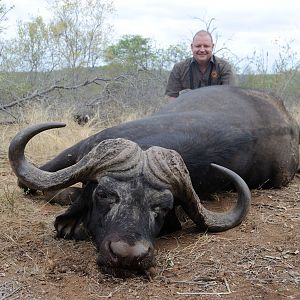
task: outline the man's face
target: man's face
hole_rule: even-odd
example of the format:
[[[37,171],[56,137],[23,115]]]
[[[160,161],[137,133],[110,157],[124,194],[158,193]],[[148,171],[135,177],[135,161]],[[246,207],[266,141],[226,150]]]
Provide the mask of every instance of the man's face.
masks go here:
[[[201,34],[196,35],[191,45],[191,48],[193,56],[198,63],[202,65],[207,64],[210,59],[212,55],[213,47],[214,46],[211,39],[209,35],[205,33]]]

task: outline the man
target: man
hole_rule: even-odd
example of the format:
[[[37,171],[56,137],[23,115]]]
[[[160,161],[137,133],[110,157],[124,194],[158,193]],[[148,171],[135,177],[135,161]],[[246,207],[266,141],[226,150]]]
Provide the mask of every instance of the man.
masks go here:
[[[195,35],[191,44],[192,57],[175,64],[170,74],[166,90],[166,95],[171,99],[178,97],[180,91],[187,89],[196,89],[204,86],[217,85],[230,85],[234,83],[234,76],[231,67],[228,62],[212,54],[214,45],[212,37],[210,33],[201,29]]]

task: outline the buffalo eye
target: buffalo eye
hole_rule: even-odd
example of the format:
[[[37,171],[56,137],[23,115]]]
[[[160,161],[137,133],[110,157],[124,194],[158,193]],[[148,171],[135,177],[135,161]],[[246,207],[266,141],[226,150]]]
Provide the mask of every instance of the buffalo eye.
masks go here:
[[[97,187],[94,192],[93,194],[93,198],[96,203],[102,206],[109,206],[110,208],[119,201],[117,195],[110,192],[106,191],[101,188]]]
[[[152,206],[152,211],[155,218],[157,218],[163,215],[163,216],[166,215],[166,214],[168,210],[167,208],[164,208],[160,206],[154,206],[153,208]]]
[[[156,218],[160,215],[160,211],[161,211],[159,207],[155,207],[153,208],[152,209],[153,213],[155,218]]]
[[[172,193],[168,190],[166,190],[162,192],[153,193],[152,196],[151,203],[151,211],[155,219],[162,218],[164,218],[169,211],[173,208],[174,201]]]

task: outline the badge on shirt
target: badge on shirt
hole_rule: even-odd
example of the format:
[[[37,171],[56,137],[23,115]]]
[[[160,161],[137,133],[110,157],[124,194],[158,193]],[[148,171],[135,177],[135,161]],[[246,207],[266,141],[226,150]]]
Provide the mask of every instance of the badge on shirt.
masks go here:
[[[219,76],[217,72],[217,71],[212,71],[211,74],[211,78],[215,80],[216,78],[217,80]]]

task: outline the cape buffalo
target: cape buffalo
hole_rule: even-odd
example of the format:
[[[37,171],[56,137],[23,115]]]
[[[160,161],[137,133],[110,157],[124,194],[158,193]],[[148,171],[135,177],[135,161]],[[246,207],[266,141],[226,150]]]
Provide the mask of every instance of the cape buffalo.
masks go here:
[[[279,187],[288,183],[293,177],[298,167],[299,131],[298,125],[286,110],[281,100],[263,92],[232,87],[212,86],[190,91],[181,95],[152,116],[118,125],[104,130],[84,140],[65,150],[49,162],[39,168],[28,162],[24,156],[24,149],[29,140],[41,131],[65,126],[61,123],[49,123],[34,125],[18,133],[11,143],[9,150],[10,163],[21,185],[41,191],[68,189],[54,197],[72,197],[71,205],[66,212],[56,218],[55,227],[59,237],[71,239],[82,239],[88,236],[92,237],[98,249],[98,264],[107,268],[118,269],[149,270],[154,264],[153,246],[154,238],[161,234],[180,229],[180,223],[175,213],[175,207],[179,204],[200,229],[214,231],[223,231],[238,225],[245,217],[250,205],[250,193],[248,187]],[[211,212],[200,203],[199,196],[230,188],[234,184],[239,197],[233,208],[226,212]],[[68,188],[76,182],[83,182],[82,188]]]

